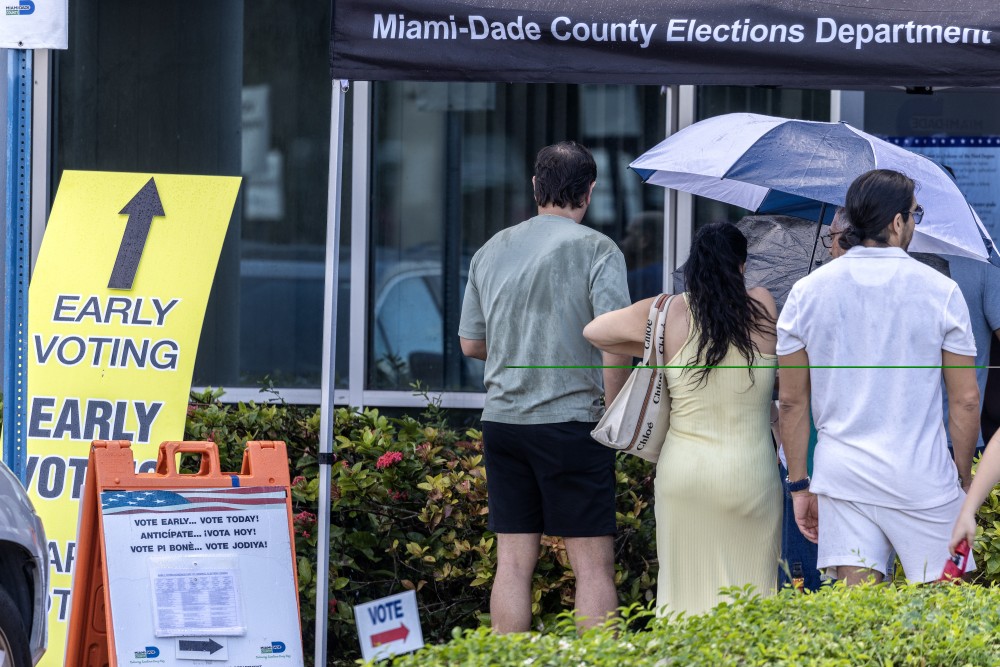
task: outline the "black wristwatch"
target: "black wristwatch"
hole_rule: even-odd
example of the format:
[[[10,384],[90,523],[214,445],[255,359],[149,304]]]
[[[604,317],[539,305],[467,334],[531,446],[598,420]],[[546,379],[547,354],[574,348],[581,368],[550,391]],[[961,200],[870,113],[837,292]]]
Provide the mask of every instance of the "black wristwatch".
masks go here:
[[[793,493],[803,491],[809,488],[811,480],[809,476],[793,482],[786,476],[785,481],[786,487],[789,493]]]

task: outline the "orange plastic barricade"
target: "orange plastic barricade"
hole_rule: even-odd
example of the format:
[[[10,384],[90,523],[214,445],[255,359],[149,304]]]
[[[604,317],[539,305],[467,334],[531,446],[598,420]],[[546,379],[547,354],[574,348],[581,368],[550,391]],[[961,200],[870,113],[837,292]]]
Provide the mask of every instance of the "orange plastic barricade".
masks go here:
[[[248,441],[240,473],[222,473],[215,442],[165,442],[160,445],[155,472],[138,474],[129,441],[94,441],[91,448],[79,518],[78,555],[73,581],[65,667],[109,667],[150,664],[184,667],[194,664],[295,667],[303,665],[287,455],[284,442]],[[200,470],[192,475],[177,472],[180,456],[200,456]]]

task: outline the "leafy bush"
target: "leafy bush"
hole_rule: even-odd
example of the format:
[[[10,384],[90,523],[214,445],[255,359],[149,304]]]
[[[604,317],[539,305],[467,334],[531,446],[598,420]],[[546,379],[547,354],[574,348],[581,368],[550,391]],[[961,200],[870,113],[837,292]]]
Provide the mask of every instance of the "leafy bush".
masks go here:
[[[979,510],[977,516],[977,536],[973,551],[974,558],[978,568],[973,577],[973,582],[995,586],[1000,584],[1000,485],[993,490]]]
[[[336,460],[331,486],[329,646],[332,664],[349,664],[360,656],[352,606],[409,588],[416,589],[425,639],[430,645],[450,640],[454,631],[488,625],[488,599],[495,562],[494,536],[486,529],[485,480],[479,431],[451,429],[441,408],[432,402],[420,417],[389,418],[376,410],[336,410],[334,427]],[[306,652],[311,655],[314,639],[317,531],[319,410],[276,403],[222,404],[218,389],[192,397],[184,438],[217,442],[224,470],[238,470],[246,440],[284,440],[289,450],[302,625]],[[715,656],[722,645],[711,632],[723,633],[709,619],[734,625],[732,640],[772,644],[781,655],[795,656],[798,644],[837,643],[836,633],[826,640],[824,614],[834,614],[837,629],[858,600],[860,619],[873,615],[868,610],[904,603],[916,610],[924,598],[913,590],[885,588],[861,593],[826,593],[797,600],[790,608],[787,594],[774,601],[753,602],[746,599],[705,619],[682,621],[669,637],[660,630],[616,644],[611,638],[591,639],[627,660],[631,654],[621,652],[628,642],[652,650],[660,643],[681,656],[696,649],[684,632],[705,633],[704,656]],[[619,535],[616,541],[616,580],[622,605],[644,605],[654,598],[656,571],[651,466],[635,457],[618,456],[617,465]],[[561,540],[546,538],[534,583],[534,628],[554,632],[555,639],[532,639],[532,651],[564,638],[558,613],[572,606],[574,581]],[[977,582],[994,584],[1000,581],[1000,490],[995,490],[979,512],[980,536],[974,553],[980,566]],[[978,597],[990,594],[970,587],[949,595]],[[745,628],[731,617],[737,610],[754,620]],[[800,612],[818,605],[823,610],[814,622]],[[766,645],[743,664],[764,660]],[[465,642],[489,642],[482,633],[469,635]],[[901,656],[902,644],[878,656]],[[508,640],[503,651],[513,651],[519,640]],[[851,660],[826,663],[817,658],[817,664],[856,664]],[[631,616],[634,623],[649,620],[640,614]],[[685,665],[688,657],[663,663]],[[752,640],[747,633],[755,629],[762,635]],[[783,636],[799,638],[782,645]],[[770,628],[767,612],[776,615]],[[885,602],[873,600],[885,591]],[[822,656],[836,656],[835,647]]]
[[[831,666],[962,665],[1000,665],[1000,639],[995,632],[1000,623],[1000,610],[994,591],[976,586],[862,586],[847,590],[839,585],[806,595],[788,589],[763,600],[747,590],[731,592],[734,600],[703,616],[655,619],[645,610],[627,612],[621,623],[577,637],[571,623],[558,624],[555,632],[497,636],[484,629],[464,631],[450,644],[434,646],[392,660],[392,667],[451,665],[517,666],[570,665],[614,666],[626,664],[631,667],[797,665]],[[651,621],[646,631],[629,630],[637,622]]]
[[[335,458],[331,487],[329,645],[337,662],[349,663],[360,656],[352,606],[408,589],[416,590],[425,640],[429,643],[448,641],[454,628],[472,628],[488,623],[488,601],[495,565],[495,536],[487,530],[487,507],[481,436],[477,430],[462,431],[449,427],[440,408],[432,401],[420,419],[407,416],[392,419],[374,410],[335,410]],[[238,470],[246,440],[283,439],[289,446],[296,548],[303,633],[308,653],[314,644],[316,562],[319,485],[317,462],[319,415],[317,410],[279,404],[220,404],[218,391],[193,396],[185,438],[217,442],[224,470]],[[623,604],[646,603],[653,598],[655,582],[655,543],[652,510],[652,466],[633,457],[619,457],[617,464],[619,534],[616,543],[616,580]],[[560,612],[573,605],[574,582],[564,545],[559,538],[544,538],[541,561],[535,575],[533,609],[535,628],[551,628]]]

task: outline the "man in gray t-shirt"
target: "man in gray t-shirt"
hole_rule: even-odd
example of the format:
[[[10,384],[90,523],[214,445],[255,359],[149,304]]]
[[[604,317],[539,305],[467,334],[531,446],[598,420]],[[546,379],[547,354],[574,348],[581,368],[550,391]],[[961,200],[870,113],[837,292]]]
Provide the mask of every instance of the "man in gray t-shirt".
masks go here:
[[[628,376],[629,357],[603,354],[583,339],[582,330],[595,316],[630,305],[623,254],[610,238],[582,224],[596,180],[596,165],[589,151],[573,141],[542,148],[537,157],[532,181],[539,215],[495,234],[473,257],[458,331],[464,355],[485,360],[486,401],[482,417],[489,504],[489,528],[497,533],[497,569],[490,604],[492,627],[497,632],[528,631],[531,623],[531,581],[540,551],[540,535],[562,536],[577,581],[576,610],[583,627],[603,622],[619,604],[614,584],[613,539],[615,531],[614,452],[590,439],[589,433],[603,413],[602,393],[610,404]]]

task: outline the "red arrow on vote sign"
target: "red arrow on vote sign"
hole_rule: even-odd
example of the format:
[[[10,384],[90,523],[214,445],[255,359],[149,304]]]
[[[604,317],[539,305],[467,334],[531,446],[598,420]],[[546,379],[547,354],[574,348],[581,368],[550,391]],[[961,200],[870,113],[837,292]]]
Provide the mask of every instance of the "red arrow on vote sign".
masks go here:
[[[406,640],[410,632],[408,628],[401,622],[398,628],[388,630],[375,634],[371,635],[371,643],[373,648],[388,643],[401,640]]]

